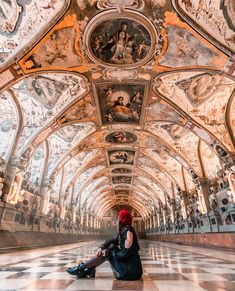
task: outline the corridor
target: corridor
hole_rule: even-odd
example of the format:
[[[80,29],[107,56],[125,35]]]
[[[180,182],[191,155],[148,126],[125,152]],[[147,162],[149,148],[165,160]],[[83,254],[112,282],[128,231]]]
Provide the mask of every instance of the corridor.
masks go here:
[[[82,261],[90,257],[100,243],[99,241],[91,241],[44,248],[33,250],[23,251],[0,255],[0,291],[31,290],[29,291],[44,290],[87,290],[103,291],[108,290],[163,291],[201,291],[206,290],[210,291],[235,290],[235,253],[210,249],[165,243],[160,243],[148,241],[141,241],[141,255],[144,272],[143,281],[118,281],[113,279],[113,275],[108,262],[98,267],[96,279],[86,279],[78,280],[67,274],[64,270],[69,266],[75,265],[77,261]]]

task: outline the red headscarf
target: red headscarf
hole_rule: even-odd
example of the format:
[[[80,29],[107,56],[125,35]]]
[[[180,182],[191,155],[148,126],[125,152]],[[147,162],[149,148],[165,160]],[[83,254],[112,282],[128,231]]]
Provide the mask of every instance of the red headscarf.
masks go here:
[[[118,218],[121,224],[124,225],[129,225],[129,227],[132,223],[132,217],[130,213],[125,209],[121,209],[119,213]]]

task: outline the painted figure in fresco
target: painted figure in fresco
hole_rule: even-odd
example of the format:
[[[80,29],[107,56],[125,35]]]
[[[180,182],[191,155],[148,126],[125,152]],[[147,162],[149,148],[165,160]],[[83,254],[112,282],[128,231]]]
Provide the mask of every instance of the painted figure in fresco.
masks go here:
[[[142,104],[142,95],[140,91],[136,91],[133,97],[132,98],[132,102],[137,104],[140,105]]]
[[[129,38],[130,37],[127,31],[128,27],[127,28],[127,23],[123,22],[120,28],[117,32],[110,36],[109,40],[107,44],[103,49],[103,55],[105,62],[109,61],[113,63],[121,63],[124,61],[125,57],[125,48]]]
[[[130,133],[122,131],[116,131],[118,132],[114,132],[110,134],[106,137],[106,141],[113,143],[130,143],[135,141],[136,139],[134,135]]]
[[[116,161],[122,163],[126,163],[128,160],[128,156],[127,152],[119,152],[114,156],[116,160]]]
[[[95,278],[96,268],[107,260],[110,262],[114,275],[117,280],[139,280],[142,276],[143,272],[141,263],[138,251],[140,248],[138,242],[136,233],[132,225],[132,216],[127,210],[123,209],[119,212],[118,219],[118,233],[112,238],[105,241],[98,249],[94,257],[82,263],[77,266],[70,268],[66,270],[69,274],[77,276],[77,278],[87,278],[85,277]]]
[[[149,34],[145,27],[139,23],[124,18],[122,23],[120,19],[114,21],[110,20],[105,22],[97,27],[93,33],[93,37],[91,37],[91,47],[94,54],[97,58],[105,62],[115,64],[125,65],[140,61],[145,58],[149,50],[150,46],[151,39]]]

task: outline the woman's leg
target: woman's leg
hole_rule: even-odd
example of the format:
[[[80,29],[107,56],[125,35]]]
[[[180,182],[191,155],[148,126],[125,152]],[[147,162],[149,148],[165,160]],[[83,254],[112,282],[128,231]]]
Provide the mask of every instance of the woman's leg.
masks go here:
[[[77,275],[78,278],[82,278],[87,277],[94,278],[95,276],[95,268],[103,263],[106,259],[106,250],[105,250],[98,256],[94,256],[85,262],[83,263],[81,263],[76,266],[71,268],[67,268],[66,272],[67,271],[70,275]]]

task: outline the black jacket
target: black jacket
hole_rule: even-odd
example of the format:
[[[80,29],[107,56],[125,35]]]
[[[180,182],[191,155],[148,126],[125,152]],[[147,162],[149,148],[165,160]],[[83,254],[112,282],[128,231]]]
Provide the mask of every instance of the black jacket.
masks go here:
[[[137,236],[133,227],[131,226],[123,226],[119,234],[110,239],[106,240],[105,243],[100,246],[103,250],[108,248],[107,257],[110,263],[116,279],[123,280],[136,280],[140,279],[143,273],[142,267],[138,251],[140,250],[139,245],[137,240]],[[125,242],[127,235],[127,231],[133,232],[133,242],[130,248],[125,248]]]

